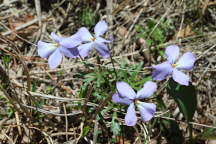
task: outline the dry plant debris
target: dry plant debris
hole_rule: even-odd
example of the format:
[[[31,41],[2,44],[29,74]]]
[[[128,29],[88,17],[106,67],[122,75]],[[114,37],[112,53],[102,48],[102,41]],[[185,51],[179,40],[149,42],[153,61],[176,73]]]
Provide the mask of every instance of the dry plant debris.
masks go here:
[[[99,64],[96,57],[90,57],[83,62],[78,59],[69,59],[64,56],[62,64],[57,68],[50,71],[47,59],[40,58],[37,53],[37,41],[40,40],[51,42],[50,33],[54,31],[58,34],[65,37],[75,33],[78,28],[87,25],[91,30],[98,20],[103,19],[109,23],[109,28],[106,38],[113,36],[115,40],[111,45],[111,52],[113,56],[114,65],[114,69],[131,72],[136,71],[127,67],[122,67],[121,59],[124,59],[127,66],[143,62],[142,68],[138,71],[142,77],[150,75],[148,68],[164,61],[164,53],[162,53],[168,45],[175,44],[180,47],[182,53],[189,51],[193,52],[197,59],[194,69],[191,73],[191,80],[197,91],[197,109],[194,116],[192,124],[194,137],[202,133],[205,129],[210,128],[216,129],[216,43],[216,3],[212,0],[198,0],[188,1],[168,0],[164,1],[160,0],[104,0],[100,1],[86,0],[79,1],[73,0],[0,0],[0,120],[0,143],[47,143],[51,144],[58,143],[106,143],[111,142],[111,139],[116,139],[116,143],[141,143],[145,141],[147,143],[159,143],[164,144],[170,142],[166,134],[170,134],[167,127],[167,133],[162,133],[158,123],[150,132],[147,128],[151,127],[153,121],[145,123],[139,121],[137,125],[132,128],[124,126],[124,118],[125,112],[118,109],[113,109],[103,115],[103,119],[98,120],[96,115],[105,109],[111,97],[105,100],[101,103],[92,103],[91,97],[94,81],[87,85],[87,95],[85,99],[79,96],[85,81],[76,74],[79,73],[84,73],[89,70],[81,64],[87,62],[91,67],[90,71],[95,71],[93,67],[99,67],[113,70],[113,66],[109,59],[102,59]],[[168,111],[158,111],[155,116],[162,120],[177,122],[184,138],[190,137],[185,120],[179,110],[177,105],[171,97],[167,95],[166,85],[167,81],[158,82],[158,90],[157,95],[162,98],[166,105]],[[122,123],[121,127],[126,133],[121,133],[114,137],[110,130],[113,112],[117,112],[118,116],[117,120]],[[210,136],[196,141],[196,143],[205,144],[215,143],[216,132],[214,129]],[[97,109],[94,115],[88,114],[90,108]],[[96,52],[91,52],[91,56],[95,56]],[[81,110],[76,107],[83,107]],[[90,74],[88,78],[92,78]]]

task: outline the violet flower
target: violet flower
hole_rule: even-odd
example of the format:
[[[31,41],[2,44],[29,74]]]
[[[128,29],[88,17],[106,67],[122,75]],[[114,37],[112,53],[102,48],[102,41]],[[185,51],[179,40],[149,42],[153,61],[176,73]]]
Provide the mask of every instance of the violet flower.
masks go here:
[[[175,62],[179,56],[179,47],[175,45],[171,45],[167,47],[165,53],[168,61],[162,63],[154,66],[151,66],[155,69],[152,74],[153,79],[159,81],[163,80],[170,74],[172,74],[173,80],[180,84],[188,86],[189,84],[189,76],[178,70],[185,70],[187,71],[192,70],[196,59],[195,60],[195,56],[190,52],[187,52],[183,54],[183,56],[179,59],[177,63],[175,63]]]
[[[139,101],[141,99],[147,98],[153,95],[157,87],[156,83],[150,81],[145,83],[143,88],[136,93],[135,92],[127,83],[123,82],[117,82],[116,85],[118,92],[117,92],[112,96],[112,100],[116,103],[122,104],[129,105],[126,116],[125,117],[125,122],[127,126],[133,126],[136,124],[137,120],[135,108],[135,106],[137,106],[140,112],[142,120],[145,122],[146,121],[148,121],[153,117],[156,110],[156,105],[152,103],[147,103]]]
[[[108,24],[104,21],[102,20],[98,22],[94,28],[94,32],[95,34],[93,37],[86,27],[83,27],[78,30],[77,35],[79,35],[81,40],[84,44],[79,45],[78,48],[79,53],[82,58],[83,58],[87,56],[91,50],[93,46],[98,53],[104,58],[109,57],[110,55],[109,49],[105,43],[109,43],[112,41],[110,40],[106,40],[100,36],[104,34],[108,27]],[[80,41],[79,39],[78,42]]]
[[[52,43],[47,43],[42,41],[38,41],[38,53],[40,57],[45,58],[49,57],[48,60],[49,67],[52,69],[56,68],[61,62],[62,60],[62,54],[70,58],[74,58],[77,57],[78,53],[78,51],[76,47],[79,44],[73,39],[75,39],[79,36],[75,35],[74,35],[68,38],[65,38],[58,36],[53,32],[51,34],[52,39],[56,42]],[[69,48],[62,46],[63,44],[67,45],[67,43],[70,43],[70,47]],[[74,46],[72,49],[71,46]]]

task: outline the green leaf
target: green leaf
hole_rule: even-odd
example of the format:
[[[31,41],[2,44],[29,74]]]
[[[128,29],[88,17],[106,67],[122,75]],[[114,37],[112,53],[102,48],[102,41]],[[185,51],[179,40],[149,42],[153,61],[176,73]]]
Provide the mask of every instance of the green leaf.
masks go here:
[[[90,127],[89,126],[85,126],[83,130],[83,136],[86,136],[88,133],[90,129]]]
[[[98,18],[98,17],[94,11],[88,7],[84,8],[80,16],[78,17],[80,17],[80,21],[86,25],[89,26],[94,26],[95,25]]]
[[[164,51],[160,50],[158,51],[159,55],[160,55],[164,58],[162,59],[166,59],[166,56]]]
[[[188,86],[178,85],[180,84],[176,83],[173,79],[170,79],[168,82],[168,87],[167,89],[170,96],[172,96],[177,103],[180,110],[183,114],[188,123],[189,122],[192,120],[192,119],[194,115],[197,105],[197,100],[195,87],[191,84]]]
[[[134,83],[130,86],[132,86],[132,88],[138,87],[140,85],[144,86],[143,85],[144,83],[148,81],[152,81],[152,75],[145,77],[141,80],[139,80],[139,81]]]
[[[112,108],[113,107],[110,107],[103,109],[96,117],[97,120],[99,120],[104,117],[105,113],[109,112]]]
[[[147,23],[147,27],[150,29],[152,29],[155,25],[155,23],[150,19]]]
[[[134,81],[136,79],[139,72],[137,72],[141,70],[144,63],[142,62],[141,62],[135,67],[134,71],[135,70],[132,74],[130,78],[131,81]]]
[[[148,46],[152,46],[151,45],[153,41],[150,39],[149,38],[146,42]]]
[[[145,38],[145,35],[143,34],[138,34],[136,38],[138,39],[141,38]]]
[[[144,27],[139,25],[135,25],[135,28],[138,33],[142,33],[146,31],[145,30]]]
[[[116,111],[114,111],[111,124],[111,131],[115,137],[116,136],[120,133],[120,126],[117,120],[115,119],[117,119],[117,115]]]

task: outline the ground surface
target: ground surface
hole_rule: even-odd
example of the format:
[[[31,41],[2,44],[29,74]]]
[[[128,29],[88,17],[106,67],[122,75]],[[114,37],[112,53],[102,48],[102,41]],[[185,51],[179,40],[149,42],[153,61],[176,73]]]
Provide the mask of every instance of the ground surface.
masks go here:
[[[209,0],[193,0],[189,1],[171,0],[162,1],[140,0],[82,0],[41,0],[39,5],[32,0],[0,0],[0,63],[1,81],[0,102],[0,143],[91,143],[95,137],[95,128],[99,127],[98,143],[106,143],[111,142],[111,139],[115,139],[110,131],[110,124],[112,120],[112,112],[107,113],[103,120],[97,121],[83,122],[83,110],[76,106],[85,106],[99,109],[98,103],[90,99],[86,101],[80,97],[81,86],[86,82],[76,75],[81,72],[88,72],[88,69],[83,65],[79,59],[72,59],[64,58],[60,66],[56,69],[50,70],[47,63],[47,59],[40,58],[37,53],[37,41],[40,40],[51,42],[50,33],[54,31],[58,34],[66,37],[72,35],[82,26],[87,26],[92,31],[95,24],[101,19],[106,20],[109,25],[109,29],[105,36],[106,38],[113,37],[115,42],[109,45],[113,58],[116,70],[124,70],[129,71],[129,65],[143,63],[142,68],[139,72],[139,77],[145,77],[152,73],[147,69],[152,65],[160,63],[165,60],[163,52],[168,44],[174,44],[178,45],[182,54],[187,51],[193,52],[197,59],[195,66],[193,71],[189,72],[192,84],[196,87],[197,93],[197,109],[194,116],[193,131],[195,137],[209,127],[214,128],[216,121],[216,25],[216,2]],[[150,133],[146,128],[152,126],[152,120],[144,125],[140,121],[135,128],[121,127],[128,132],[116,136],[117,143],[140,143],[147,139],[147,143],[184,143],[184,141],[172,141],[172,137],[180,138],[179,133],[174,134],[168,127],[166,132],[159,128],[161,126],[156,124]],[[168,121],[173,121],[178,123],[182,135],[185,139],[189,136],[184,117],[180,112],[172,98],[169,97],[165,88],[167,81],[158,82],[158,88],[157,95],[161,97],[166,105],[167,110],[158,110],[158,116]],[[113,70],[110,59],[102,59],[99,65],[96,58],[97,53],[93,50],[90,56],[84,60],[96,67],[100,66]],[[196,143],[213,143],[216,134],[213,130],[209,136],[196,141]],[[128,67],[124,68],[120,67],[123,59]],[[118,121],[123,121],[125,115],[120,115]],[[90,128],[89,132],[84,136],[81,134]],[[151,136],[147,136],[148,132]]]

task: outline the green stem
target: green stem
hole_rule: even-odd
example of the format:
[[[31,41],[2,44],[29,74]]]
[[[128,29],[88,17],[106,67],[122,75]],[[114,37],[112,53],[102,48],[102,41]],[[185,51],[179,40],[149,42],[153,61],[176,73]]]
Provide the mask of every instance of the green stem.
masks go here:
[[[193,143],[193,138],[192,127],[192,123],[191,125],[188,121],[189,133],[189,137],[190,141],[189,139],[190,143]]]

